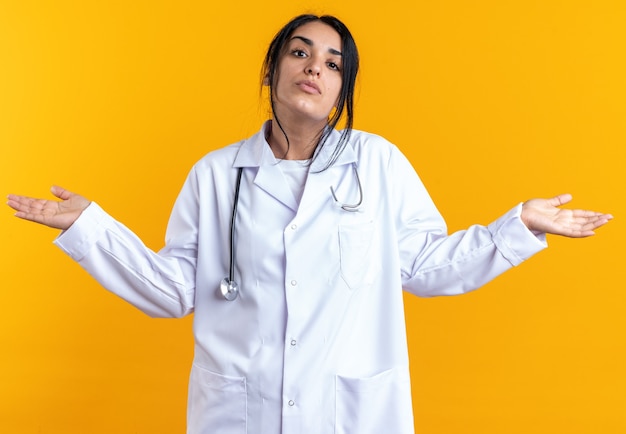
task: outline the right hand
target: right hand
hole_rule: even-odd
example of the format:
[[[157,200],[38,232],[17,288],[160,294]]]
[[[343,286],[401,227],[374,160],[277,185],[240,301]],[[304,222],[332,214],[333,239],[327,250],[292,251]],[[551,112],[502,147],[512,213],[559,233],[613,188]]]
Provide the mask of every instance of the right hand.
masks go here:
[[[52,186],[51,193],[62,201],[54,201],[43,199],[39,199],[18,195],[9,194],[7,205],[16,210],[15,216],[19,218],[38,223],[54,228],[66,230],[71,226],[91,202],[83,197],[57,186]]]

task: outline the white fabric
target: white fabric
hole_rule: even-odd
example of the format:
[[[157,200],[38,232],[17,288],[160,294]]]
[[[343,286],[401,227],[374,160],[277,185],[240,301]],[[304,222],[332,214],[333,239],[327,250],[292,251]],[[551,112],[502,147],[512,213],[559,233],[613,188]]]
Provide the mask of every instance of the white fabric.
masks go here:
[[[279,167],[283,173],[285,179],[297,202],[299,204],[303,193],[309,167],[309,160],[280,160]]]
[[[544,236],[535,237],[520,221],[520,204],[489,226],[475,226],[448,236],[442,219],[414,170],[397,148],[379,136],[354,130],[350,142],[333,167],[318,173],[340,136],[335,131],[311,167],[299,206],[286,183],[261,130],[257,135],[207,155],[193,167],[175,204],[167,230],[165,247],[158,253],[148,250],[135,235],[93,203],[55,242],[107,288],[152,316],[177,317],[194,312],[195,355],[189,385],[188,432],[219,434],[329,434],[413,434],[413,425],[402,289],[421,296],[452,295],[471,291],[545,247]],[[226,302],[219,292],[219,281],[229,273],[229,227],[238,167],[244,167],[237,221],[235,279],[240,283],[240,298]],[[359,212],[346,212],[334,203],[329,187],[334,186],[339,202],[354,203],[358,198],[358,186],[351,162],[356,162],[363,187],[363,203]]]

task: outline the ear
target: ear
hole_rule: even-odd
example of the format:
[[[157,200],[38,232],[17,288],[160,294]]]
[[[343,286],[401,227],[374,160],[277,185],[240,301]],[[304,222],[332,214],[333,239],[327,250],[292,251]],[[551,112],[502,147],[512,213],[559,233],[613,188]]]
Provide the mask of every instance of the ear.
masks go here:
[[[269,86],[270,84],[269,76],[269,72],[267,73],[266,73],[263,79],[263,83],[262,81],[263,86]]]

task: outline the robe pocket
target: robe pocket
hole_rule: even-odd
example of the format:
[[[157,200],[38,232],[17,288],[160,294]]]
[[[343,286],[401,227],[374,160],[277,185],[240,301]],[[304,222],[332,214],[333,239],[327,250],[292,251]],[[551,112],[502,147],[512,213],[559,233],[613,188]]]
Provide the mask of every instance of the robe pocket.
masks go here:
[[[354,378],[336,375],[336,421],[335,434],[378,434],[382,433],[409,434],[414,434],[409,371],[407,367],[389,369],[372,377],[360,378]]]
[[[247,385],[245,377],[226,376],[213,372],[194,364],[192,368],[189,387],[188,422],[188,432],[195,434],[245,434],[247,430]]]
[[[341,276],[350,289],[355,289],[365,284],[371,284],[377,269],[373,260],[375,245],[374,247],[375,226],[374,222],[369,222],[351,225],[340,225],[338,229],[339,233],[339,248]]]

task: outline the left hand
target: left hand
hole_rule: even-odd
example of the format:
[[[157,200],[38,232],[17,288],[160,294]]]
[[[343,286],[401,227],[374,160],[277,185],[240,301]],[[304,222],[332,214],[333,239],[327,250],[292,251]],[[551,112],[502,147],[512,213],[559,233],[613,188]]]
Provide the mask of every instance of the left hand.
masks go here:
[[[586,237],[594,235],[594,230],[602,226],[612,219],[613,215],[586,210],[577,210],[557,208],[571,201],[573,197],[569,194],[564,194],[548,199],[532,199],[524,203],[522,209],[521,218],[524,223],[531,231],[545,233],[553,234],[576,238]]]

